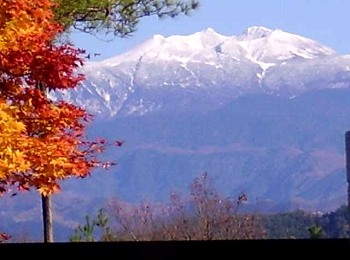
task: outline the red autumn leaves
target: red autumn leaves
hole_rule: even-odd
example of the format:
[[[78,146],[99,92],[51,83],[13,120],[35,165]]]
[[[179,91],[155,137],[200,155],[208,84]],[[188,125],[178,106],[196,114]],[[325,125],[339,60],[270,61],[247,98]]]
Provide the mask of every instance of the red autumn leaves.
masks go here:
[[[77,87],[84,77],[76,72],[78,67],[84,65],[81,56],[83,51],[68,45],[59,45],[55,38],[62,32],[61,26],[54,21],[52,11],[55,5],[49,0],[0,0],[0,192],[5,192],[12,186],[16,186],[21,189],[37,188],[42,195],[48,195],[59,190],[59,182],[72,176],[83,177],[89,175],[92,169],[99,166],[107,168],[114,163],[102,162],[96,158],[97,153],[103,152],[107,144],[104,140],[88,141],[84,135],[86,123],[92,118],[83,109],[63,101],[52,101],[47,97],[46,92],[51,90],[58,91]]]

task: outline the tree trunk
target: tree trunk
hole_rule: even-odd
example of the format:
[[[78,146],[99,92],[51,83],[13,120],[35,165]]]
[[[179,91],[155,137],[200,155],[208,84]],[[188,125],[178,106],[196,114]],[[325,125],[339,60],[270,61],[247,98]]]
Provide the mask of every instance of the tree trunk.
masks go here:
[[[348,219],[348,231],[350,235],[350,131],[347,131],[345,135],[345,139],[346,161],[346,166],[347,184],[347,197]]]
[[[53,231],[52,220],[51,201],[51,197],[42,195],[42,213],[43,219],[44,239],[44,243],[48,243],[53,242]]]
[[[42,211],[43,223],[44,239],[44,243],[48,243],[53,242],[53,235],[52,216],[51,200],[50,196],[47,196],[41,195],[42,203]],[[46,95],[44,83],[40,81],[36,83],[36,89],[38,89],[45,95]]]

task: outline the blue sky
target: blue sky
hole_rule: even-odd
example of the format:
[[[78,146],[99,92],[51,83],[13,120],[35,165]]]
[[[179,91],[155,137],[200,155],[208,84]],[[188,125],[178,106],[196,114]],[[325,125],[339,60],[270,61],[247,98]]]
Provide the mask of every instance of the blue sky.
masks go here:
[[[115,38],[109,41],[104,41],[92,36],[80,33],[73,32],[71,38],[76,46],[85,49],[90,53],[101,53],[93,60],[102,60],[116,55],[126,51],[136,46],[156,34],[161,34],[165,36],[176,35],[187,35],[210,27],[219,33],[225,35],[235,35],[239,34],[249,27],[257,25],[267,27],[273,29],[279,29],[313,39],[325,45],[334,49],[339,53],[346,54],[350,54],[350,0],[200,0],[201,6],[188,17],[183,15],[179,16],[174,19],[169,18],[159,19],[156,17],[147,17],[142,19],[135,33],[130,38]]]

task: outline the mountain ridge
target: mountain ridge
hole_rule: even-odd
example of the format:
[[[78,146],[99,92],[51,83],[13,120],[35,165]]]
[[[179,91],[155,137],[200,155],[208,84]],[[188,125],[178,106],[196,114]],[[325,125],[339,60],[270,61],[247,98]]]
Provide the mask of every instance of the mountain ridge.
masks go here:
[[[281,45],[289,45],[291,41],[297,49],[302,49],[311,52],[300,56],[302,57],[313,58],[311,54],[318,55],[332,55],[337,53],[330,48],[322,45],[310,39],[298,35],[285,32],[279,29],[270,29],[260,26],[254,26],[248,28],[242,33],[238,35],[228,36],[222,35],[218,33],[212,28],[208,28],[199,32],[187,35],[177,35],[166,37],[158,34],[136,47],[120,55],[101,61],[102,63],[112,65],[121,64],[113,62],[120,60],[126,60],[134,58],[138,60],[140,56],[144,56],[147,52],[151,51],[150,58],[169,59],[174,58],[164,55],[157,56],[155,53],[169,52],[174,54],[174,50],[183,50],[187,48],[191,54],[199,50],[201,52],[205,49],[216,49],[220,46],[225,45],[232,45],[237,48],[235,45],[237,45],[246,51],[248,56],[258,56],[252,54],[259,49],[263,49],[259,52],[263,52],[269,42],[272,42],[275,48],[279,45],[275,43],[281,42]],[[285,55],[279,58],[277,54],[277,59],[282,60],[292,58],[292,56]],[[265,40],[262,44],[256,44],[256,41]],[[299,53],[302,51],[295,51],[295,53]],[[280,52],[286,50],[277,50]],[[227,53],[231,53],[229,49]],[[261,60],[261,57],[256,59]]]
[[[350,79],[350,62],[349,55],[339,55],[333,50],[310,39],[285,32],[279,29],[272,30],[264,27],[254,26],[237,36],[224,36],[217,33],[211,28],[186,36],[177,35],[166,37],[158,35],[125,53],[103,61],[88,63],[81,70],[88,77],[79,88],[49,95],[54,99],[63,99],[78,104],[97,116],[106,117],[136,115],[142,115],[163,109],[164,104],[155,101],[157,95],[170,91],[182,100],[197,92],[202,99],[217,104],[220,98],[223,105],[239,96],[251,93],[265,93],[292,97],[315,87],[314,81],[319,80],[318,88],[331,88],[348,87]],[[189,100],[178,109],[188,109]]]

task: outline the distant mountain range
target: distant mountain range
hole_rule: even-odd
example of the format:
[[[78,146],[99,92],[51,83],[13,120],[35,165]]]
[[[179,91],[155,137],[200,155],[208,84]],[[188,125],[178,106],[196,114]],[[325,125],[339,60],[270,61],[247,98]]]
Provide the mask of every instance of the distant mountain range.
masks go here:
[[[205,171],[213,178],[218,189],[224,196],[235,196],[243,191],[248,196],[247,209],[268,212],[284,211],[299,208],[311,211],[327,211],[335,209],[346,202],[346,182],[344,148],[344,134],[350,127],[350,55],[340,55],[330,48],[312,40],[277,29],[273,30],[263,27],[253,26],[236,36],[222,36],[210,28],[190,35],[165,37],[157,35],[135,48],[121,55],[99,62],[89,62],[81,70],[88,77],[77,90],[49,94],[54,99],[64,99],[84,107],[90,112],[96,115],[94,123],[88,129],[89,135],[125,140],[125,144],[116,151],[108,151],[105,157],[117,161],[118,165],[108,173],[96,172],[88,179],[66,181],[56,202],[62,225],[66,226],[76,207],[80,214],[91,212],[91,201],[102,200],[114,197],[130,202],[139,202],[142,198],[154,201],[166,201],[172,191],[186,193],[192,180]],[[85,201],[74,205],[71,201]],[[86,211],[77,207],[86,205]]]

